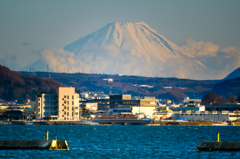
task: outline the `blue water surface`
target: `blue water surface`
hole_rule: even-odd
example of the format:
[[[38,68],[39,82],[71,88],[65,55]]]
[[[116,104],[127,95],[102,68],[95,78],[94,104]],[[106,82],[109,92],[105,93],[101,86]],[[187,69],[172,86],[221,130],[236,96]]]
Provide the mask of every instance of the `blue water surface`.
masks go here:
[[[197,152],[196,149],[200,141],[216,141],[216,133],[219,132],[222,141],[240,141],[240,127],[214,126],[156,126],[126,125],[112,126],[94,125],[96,126],[88,125],[0,125],[0,140],[9,140],[13,139],[22,140],[41,140],[45,139],[46,131],[49,131],[49,140],[57,139],[60,140],[67,140],[70,150],[68,151],[29,150],[0,150],[0,158],[175,158],[222,158],[240,158],[240,152]]]

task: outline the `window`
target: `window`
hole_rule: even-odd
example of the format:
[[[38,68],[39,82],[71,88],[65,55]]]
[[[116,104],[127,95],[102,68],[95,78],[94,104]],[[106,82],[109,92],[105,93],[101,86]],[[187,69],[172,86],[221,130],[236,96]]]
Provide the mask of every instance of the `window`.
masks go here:
[[[66,101],[64,101],[64,104],[66,104]]]
[[[66,106],[63,108],[66,109]]]
[[[75,109],[78,109],[78,107],[75,107]]]
[[[74,101],[72,101],[72,105],[74,105]]]
[[[66,112],[64,112],[64,115],[66,115]]]
[[[69,96],[67,96],[67,99],[69,99]]]
[[[74,99],[74,96],[72,96],[72,99]]]
[[[69,110],[69,107],[67,107],[67,110]]]
[[[64,95],[64,98],[66,98],[66,95]]]
[[[69,112],[67,112],[67,116],[69,116]]]
[[[40,108],[38,110],[40,113]]]
[[[37,99],[40,101],[40,98]]]
[[[69,101],[67,101],[67,105],[69,105]]]
[[[75,113],[75,115],[78,115],[78,113]]]

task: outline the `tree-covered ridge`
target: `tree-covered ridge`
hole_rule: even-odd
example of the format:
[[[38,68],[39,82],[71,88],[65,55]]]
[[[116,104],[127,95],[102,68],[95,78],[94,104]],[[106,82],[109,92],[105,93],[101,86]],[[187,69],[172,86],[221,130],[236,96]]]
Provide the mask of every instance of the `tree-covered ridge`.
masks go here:
[[[55,91],[57,87],[66,85],[62,83],[51,79],[43,78],[35,76],[32,77],[28,75],[20,75],[18,72],[12,71],[8,68],[0,65],[0,98],[9,101],[17,100],[20,104],[24,102],[28,99],[35,100],[37,93],[41,91],[44,92],[50,92]]]
[[[217,83],[213,88],[212,92],[215,92],[224,97],[228,97],[228,94],[231,93],[236,99],[239,93],[240,95],[240,78],[235,78],[233,79],[225,80],[225,81]]]

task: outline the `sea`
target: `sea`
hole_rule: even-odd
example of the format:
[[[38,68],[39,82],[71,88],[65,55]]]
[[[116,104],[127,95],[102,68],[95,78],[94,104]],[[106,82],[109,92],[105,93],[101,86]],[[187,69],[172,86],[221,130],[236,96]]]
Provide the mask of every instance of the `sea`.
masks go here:
[[[240,152],[210,152],[196,151],[199,141],[216,141],[218,131],[220,134],[221,141],[240,141],[240,127],[230,126],[156,126],[134,125],[0,125],[0,140],[44,140],[46,137],[46,131],[49,131],[49,140],[67,140],[70,150],[66,151],[56,150],[58,151],[40,150],[0,150],[0,158],[31,158],[36,159],[47,158],[54,159],[59,158],[63,159],[82,158],[162,158],[184,159],[187,158],[218,158],[216,159],[225,158],[227,159],[232,158],[240,158]]]

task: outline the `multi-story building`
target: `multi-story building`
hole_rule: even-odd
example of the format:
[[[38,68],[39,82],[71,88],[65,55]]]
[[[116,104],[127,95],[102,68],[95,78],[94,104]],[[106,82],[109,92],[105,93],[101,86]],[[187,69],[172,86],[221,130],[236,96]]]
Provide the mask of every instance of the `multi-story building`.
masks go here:
[[[56,119],[57,119],[58,115],[58,105],[57,94],[53,93],[42,93],[42,92],[37,94],[37,101],[36,99],[37,105],[35,108],[36,112],[36,119],[41,119],[46,118],[51,116],[51,118]]]
[[[78,120],[79,118],[79,94],[75,92],[75,88],[73,87],[60,87],[57,89],[57,93],[38,93],[37,97],[36,118],[37,119],[41,119],[48,118],[58,120]]]
[[[75,93],[75,87],[59,87],[57,91],[58,97],[58,120],[79,120],[79,94],[77,93]]]
[[[226,110],[230,112],[237,111],[235,110],[240,110],[240,103],[226,103],[224,104],[217,104],[219,105],[215,104],[205,105],[207,111],[217,111]]]

